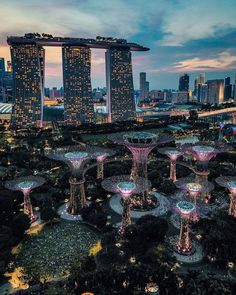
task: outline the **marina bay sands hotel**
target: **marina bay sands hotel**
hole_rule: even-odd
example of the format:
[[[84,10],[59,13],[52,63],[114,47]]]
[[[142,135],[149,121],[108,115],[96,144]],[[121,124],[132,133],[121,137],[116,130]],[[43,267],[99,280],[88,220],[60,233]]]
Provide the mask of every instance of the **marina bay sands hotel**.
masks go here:
[[[43,46],[53,46],[62,47],[63,82],[64,92],[64,121],[68,124],[77,124],[93,122],[94,114],[94,110],[92,98],[91,75],[91,48],[96,48],[105,49],[107,96],[108,122],[123,121],[135,119],[135,107],[131,55],[131,51],[146,51],[150,49],[134,43],[129,43],[123,39],[119,39],[99,37],[95,39],[72,38],[56,37],[47,34],[29,33],[22,37],[14,36],[8,37],[7,41],[11,48],[11,54],[13,69],[14,89],[13,93],[14,101],[11,121],[11,125],[17,127],[42,127],[43,121],[44,88],[45,80],[45,51]]]

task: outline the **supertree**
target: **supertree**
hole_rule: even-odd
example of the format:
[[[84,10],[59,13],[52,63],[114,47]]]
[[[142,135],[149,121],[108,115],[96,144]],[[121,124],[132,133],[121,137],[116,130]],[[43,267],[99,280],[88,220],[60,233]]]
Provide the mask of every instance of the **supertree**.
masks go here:
[[[195,171],[196,177],[196,182],[200,184],[204,187],[207,188],[209,183],[208,181],[208,177],[209,173],[208,166],[209,161],[218,154],[230,150],[230,147],[222,144],[218,144],[214,142],[196,142],[198,143],[190,144],[185,144],[181,146],[181,150],[185,153],[190,153],[197,162]],[[205,197],[206,202],[209,198],[209,191],[211,191],[207,189],[205,193],[201,194],[204,199]]]
[[[218,140],[221,141],[223,140],[223,131],[225,124],[224,123],[220,123],[219,126],[219,135]]]
[[[232,128],[232,135],[231,142],[234,143],[236,142],[236,128],[234,125]]]
[[[102,187],[106,190],[115,193],[119,193],[121,196],[123,200],[123,204],[122,221],[121,226],[118,233],[123,234],[124,232],[126,227],[131,224],[131,212],[130,214],[131,206],[131,197],[135,194],[140,193],[150,188],[151,185],[149,181],[148,181],[144,178],[140,177],[136,177],[136,179],[132,180],[129,175],[121,175],[117,176],[113,176],[106,179],[102,182]]]
[[[19,190],[23,193],[24,197],[24,212],[30,219],[32,223],[36,218],[36,216],[33,212],[32,204],[31,203],[30,194],[33,189],[42,185],[45,181],[45,179],[39,176],[28,176],[24,177],[20,177],[16,179],[8,181],[5,183],[5,187],[9,189],[14,191]]]
[[[230,176],[221,176],[215,179],[215,180],[219,185],[228,189],[230,193],[229,197],[230,197],[229,215],[236,217],[236,177]]]
[[[170,177],[169,177],[174,183],[176,180],[176,162],[179,157],[184,153],[176,148],[168,147],[165,148],[160,148],[159,147],[158,152],[165,155],[169,157],[170,161]]]
[[[108,156],[109,157],[110,157],[114,155],[115,153],[116,152],[110,149],[106,148],[95,147],[96,151],[94,153],[95,156],[97,161],[97,179],[104,179],[104,162]]]
[[[195,213],[196,209],[195,205],[191,202],[183,201],[181,201],[176,204],[176,210],[180,213],[181,219],[180,229],[178,241],[176,246],[176,250],[180,253],[182,254],[186,254],[191,253],[192,249],[189,234],[189,222],[193,214]]]
[[[57,148],[44,155],[52,159],[65,162],[69,166],[71,173],[71,177],[69,178],[70,188],[70,195],[69,204],[67,209],[68,213],[74,215],[78,215],[81,209],[85,207],[86,203],[84,183],[85,181],[83,173],[84,164],[90,159],[95,158],[95,155],[93,153],[89,152],[89,148],[78,146],[69,146],[61,148]]]

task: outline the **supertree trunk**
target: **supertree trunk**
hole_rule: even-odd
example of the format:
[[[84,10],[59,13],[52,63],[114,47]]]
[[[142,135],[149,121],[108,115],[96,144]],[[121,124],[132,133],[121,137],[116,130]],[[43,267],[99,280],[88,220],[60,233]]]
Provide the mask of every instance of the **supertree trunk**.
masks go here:
[[[79,211],[86,206],[86,202],[84,184],[84,179],[79,180],[75,177],[71,177],[69,180],[70,184],[70,197],[68,209],[68,213],[73,215],[77,215],[81,212]]]
[[[24,212],[30,219],[32,222],[35,218],[35,217],[33,213],[33,210],[30,197],[30,192],[25,192],[24,195]]]
[[[191,249],[189,234],[189,219],[184,217],[181,217],[181,222],[180,229],[179,238],[177,246],[179,252],[186,253],[190,251]]]
[[[97,179],[102,179],[103,181],[104,177],[104,161],[102,160],[98,160],[97,163]]]
[[[234,194],[230,193],[230,200],[229,215],[230,215],[234,217],[236,217],[236,196]]]
[[[195,181],[199,184],[206,188],[206,190],[202,192],[200,192],[199,196],[202,201],[207,203],[210,198],[210,192],[207,190],[208,186],[208,179],[209,171],[205,171],[201,172],[200,171],[196,171]]]
[[[120,228],[119,231],[120,234],[123,234],[127,226],[131,224],[131,212],[130,214],[131,206],[131,200],[129,199],[123,199],[123,206],[122,219],[122,223]]]
[[[170,178],[174,183],[176,180],[176,161],[174,160],[170,160]]]

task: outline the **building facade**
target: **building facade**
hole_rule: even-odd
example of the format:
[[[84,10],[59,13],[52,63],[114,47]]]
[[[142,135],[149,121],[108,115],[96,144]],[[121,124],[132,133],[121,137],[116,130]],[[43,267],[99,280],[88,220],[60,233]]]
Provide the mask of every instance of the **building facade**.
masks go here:
[[[232,96],[232,84],[230,82],[230,77],[226,77],[224,81],[224,99],[225,101],[229,100]]]
[[[107,95],[107,100],[108,122],[122,121],[131,120],[135,120],[135,105],[134,96],[133,77],[132,73],[131,52],[128,48],[111,47],[111,48],[107,50],[105,55],[106,61],[106,73]]]
[[[140,86],[139,101],[141,101],[148,98],[149,96],[149,83],[150,82],[146,81],[146,72],[140,72]]]
[[[187,74],[182,74],[184,75],[180,76],[179,81],[179,91],[187,91],[188,93],[189,87],[189,75]]]
[[[90,48],[86,47],[72,46],[62,46],[63,72],[63,82],[64,94],[65,122],[69,124],[77,124],[88,123],[93,122],[93,116],[94,114],[92,97],[91,76],[91,52]]]
[[[208,91],[207,96],[207,102],[211,104],[220,104],[224,102],[224,80],[222,79],[217,79],[213,80],[208,80],[207,83],[207,87]]]
[[[31,44],[27,45],[11,46],[11,53],[13,69],[13,107],[11,119],[11,125],[21,127],[42,127],[43,121],[43,106],[44,78],[44,66],[45,50],[40,46]]]

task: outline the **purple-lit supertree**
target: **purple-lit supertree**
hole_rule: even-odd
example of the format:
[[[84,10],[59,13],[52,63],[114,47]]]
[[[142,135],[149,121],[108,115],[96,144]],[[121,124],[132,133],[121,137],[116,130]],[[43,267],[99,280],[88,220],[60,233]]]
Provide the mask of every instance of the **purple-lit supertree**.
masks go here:
[[[95,156],[97,161],[97,179],[104,179],[104,162],[106,158],[114,155],[115,153],[116,152],[110,149],[106,148],[95,147],[96,149],[96,151],[94,153]]]
[[[176,148],[169,147],[165,148],[160,148],[159,147],[158,152],[160,152],[160,153],[168,156],[170,160],[170,179],[175,182],[176,180],[176,162],[179,157],[184,153]]]
[[[236,177],[230,176],[221,176],[215,179],[215,180],[219,185],[228,189],[230,193],[229,197],[230,197],[229,215],[236,217]]]
[[[67,210],[69,214],[78,215],[81,209],[85,207],[86,205],[85,191],[84,184],[85,181],[83,172],[84,165],[88,159],[96,158],[94,154],[89,152],[89,148],[78,146],[66,146],[68,147],[59,148],[55,149],[50,152],[44,155],[55,160],[64,161],[69,167],[71,171],[71,176],[69,180],[70,186],[70,196],[69,205]]]
[[[123,133],[115,134],[109,137],[112,141],[118,144],[126,146],[131,152],[133,157],[133,161],[131,175],[131,177],[134,181],[138,177],[144,177],[147,181],[147,161],[149,153],[157,146],[166,143],[173,141],[173,138],[168,135],[164,134],[155,134],[147,132],[131,132],[127,133]]]
[[[176,210],[180,213],[181,219],[180,230],[177,245],[175,245],[177,251],[182,254],[186,254],[191,253],[192,248],[191,245],[189,234],[189,222],[196,210],[196,209],[195,205],[191,202],[183,201],[181,201],[176,204]]]
[[[6,188],[10,189],[11,190],[21,190],[24,196],[24,212],[30,219],[32,223],[36,218],[36,216],[33,212],[32,204],[31,203],[30,194],[33,189],[42,185],[45,181],[45,179],[39,176],[28,176],[24,177],[20,177],[16,179],[8,181],[5,184]]]
[[[196,176],[196,182],[200,184],[205,188],[209,187],[208,186],[208,177],[209,173],[208,166],[209,161],[218,154],[230,150],[230,147],[222,144],[218,144],[213,142],[196,142],[198,143],[190,144],[185,144],[180,147],[183,152],[192,154],[193,158],[197,161],[196,166],[195,172]],[[205,193],[201,194],[205,201],[208,201],[209,197],[209,190],[207,191],[206,189]]]
[[[134,194],[141,193],[150,188],[151,187],[151,183],[144,178],[140,177],[136,177],[136,179],[132,180],[129,175],[121,175],[117,176],[109,177],[102,182],[102,187],[109,192],[118,193],[120,194],[123,200],[123,201],[122,223],[118,233],[123,234],[124,232],[126,227],[131,224],[131,212],[130,214],[131,207],[131,198]]]

